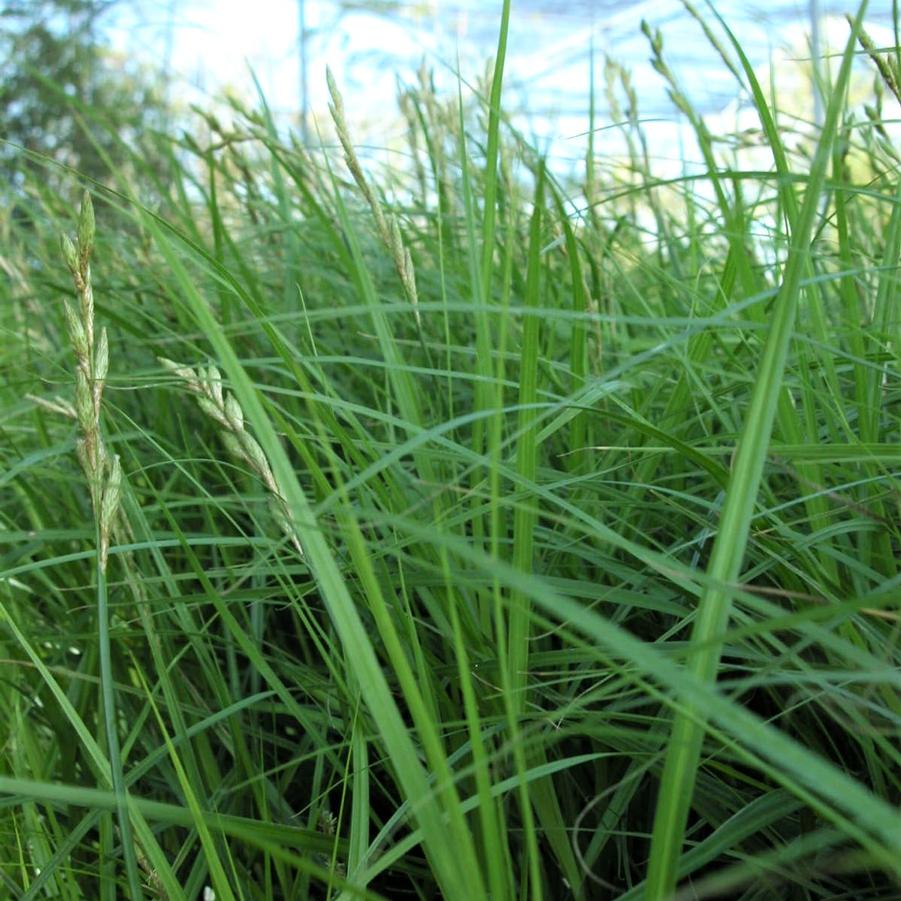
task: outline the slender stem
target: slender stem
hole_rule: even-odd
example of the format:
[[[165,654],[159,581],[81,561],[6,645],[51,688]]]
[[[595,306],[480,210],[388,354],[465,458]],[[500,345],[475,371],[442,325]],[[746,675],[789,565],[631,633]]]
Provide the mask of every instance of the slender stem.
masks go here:
[[[101,694],[113,789],[116,796],[117,813],[129,886],[130,897],[134,899],[143,898],[136,857],[128,808],[127,796],[123,774],[121,752],[117,728],[115,693],[111,653],[109,604],[106,572],[98,550],[96,572],[96,586]],[[97,548],[101,547],[101,525],[98,517],[97,524]]]

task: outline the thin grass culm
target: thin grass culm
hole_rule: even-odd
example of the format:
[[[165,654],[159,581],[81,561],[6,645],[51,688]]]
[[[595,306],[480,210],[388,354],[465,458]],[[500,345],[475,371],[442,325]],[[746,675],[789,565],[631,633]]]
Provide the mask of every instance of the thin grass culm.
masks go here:
[[[75,241],[65,234],[61,235],[61,250],[74,284],[77,307],[64,300],[65,319],[70,344],[76,360],[74,414],[79,432],[75,451],[88,484],[96,531],[96,608],[100,669],[100,684],[105,732],[121,842],[131,897],[142,897],[124,779],[111,651],[109,594],[107,578],[110,544],[119,511],[122,487],[122,469],[119,456],[108,452],[102,432],[102,398],[109,367],[109,343],[106,327],[101,327],[98,337],[95,327],[95,307],[90,263],[95,240],[95,216],[90,196],[86,191],[83,196]]]
[[[406,296],[410,303],[420,330],[421,324],[414,266],[409,249],[405,246],[397,219],[394,215],[383,211],[382,204],[375,194],[364,172],[352,141],[346,117],[343,98],[331,71],[327,68],[326,75],[329,93],[331,98],[330,111],[348,170],[365,198],[374,218],[377,234],[390,255]]]

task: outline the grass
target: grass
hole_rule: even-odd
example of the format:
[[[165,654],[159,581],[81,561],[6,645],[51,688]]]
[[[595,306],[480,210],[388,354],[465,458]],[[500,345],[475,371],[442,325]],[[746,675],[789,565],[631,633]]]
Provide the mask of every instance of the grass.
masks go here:
[[[703,28],[754,106],[760,125],[753,135],[714,134],[681,89],[661,35],[646,28],[653,61],[700,150],[704,169],[662,178],[640,121],[640,89],[611,61],[590,121],[603,122],[600,93],[619,124],[627,157],[607,160],[593,137],[582,174],[563,176],[514,129],[503,109],[503,62],[510,9],[505,3],[494,73],[449,98],[437,93],[427,72],[401,94],[409,165],[383,168],[360,157],[338,85],[330,78],[335,141],[310,150],[278,131],[262,98],[256,110],[234,102],[229,126],[203,115],[192,135],[145,134],[128,170],[113,170],[77,213],[69,201],[82,187],[46,160],[46,178],[28,183],[2,217],[3,428],[0,709],[10,726],[0,759],[0,877],[3,897],[402,899],[894,898],[901,861],[899,372],[898,261],[901,250],[901,177],[891,129],[898,102],[897,50],[873,43],[861,9],[824,91],[826,116],[819,130],[793,117],[777,90],[761,84],[725,23],[709,15]],[[87,130],[104,129],[103,110],[83,110]]]

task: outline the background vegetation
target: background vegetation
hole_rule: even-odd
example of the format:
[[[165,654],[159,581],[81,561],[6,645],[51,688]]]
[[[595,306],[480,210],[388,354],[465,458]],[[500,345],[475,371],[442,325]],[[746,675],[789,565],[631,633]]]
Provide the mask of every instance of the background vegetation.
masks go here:
[[[579,183],[563,182],[505,120],[502,95],[507,6],[491,77],[448,98],[435,92],[428,72],[401,93],[409,166],[374,170],[359,163],[337,85],[332,84],[334,135],[313,151],[277,130],[265,107],[234,104],[228,123],[201,113],[187,129],[122,128],[103,91],[64,104],[90,166],[61,131],[60,146],[3,145],[14,176],[0,224],[3,361],[0,583],[0,710],[9,726],[0,755],[0,879],[9,898],[497,898],[897,898],[901,839],[899,802],[899,262],[901,178],[891,130],[901,83],[898,48],[869,47],[861,12],[823,90],[826,118],[817,132],[781,112],[777,88],[759,84],[732,33],[708,12],[701,24],[757,109],[760,127],[738,135],[712,134],[681,91],[661,35],[646,28],[651,54],[706,161],[703,174],[658,180],[639,113],[640,89],[613,63],[591,116],[611,107],[631,154],[628,167],[608,165],[592,143]],[[855,55],[873,85],[863,106],[845,103]]]

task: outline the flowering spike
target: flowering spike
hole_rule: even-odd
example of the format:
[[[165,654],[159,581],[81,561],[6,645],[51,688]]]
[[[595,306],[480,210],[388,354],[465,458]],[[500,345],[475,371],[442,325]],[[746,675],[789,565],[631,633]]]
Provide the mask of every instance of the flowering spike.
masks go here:
[[[85,191],[83,196],[77,234],[80,263],[85,264],[90,256],[93,247],[95,232],[95,220],[93,206],[89,193]]]
[[[109,359],[109,351],[107,331],[105,327],[101,329],[99,340],[95,351],[94,370],[94,380],[102,385],[105,380],[108,371]]]
[[[73,309],[69,303],[64,301],[64,311],[67,329],[70,341],[76,356],[80,362],[88,357],[89,351],[88,340],[84,325],[80,318]]]
[[[225,399],[224,407],[226,416],[232,428],[236,431],[241,431],[243,428],[243,411],[237,399],[233,395],[228,394]]]
[[[74,244],[69,235],[64,233],[60,235],[60,244],[64,259],[69,269],[73,272],[77,271],[78,265],[78,255]]]

